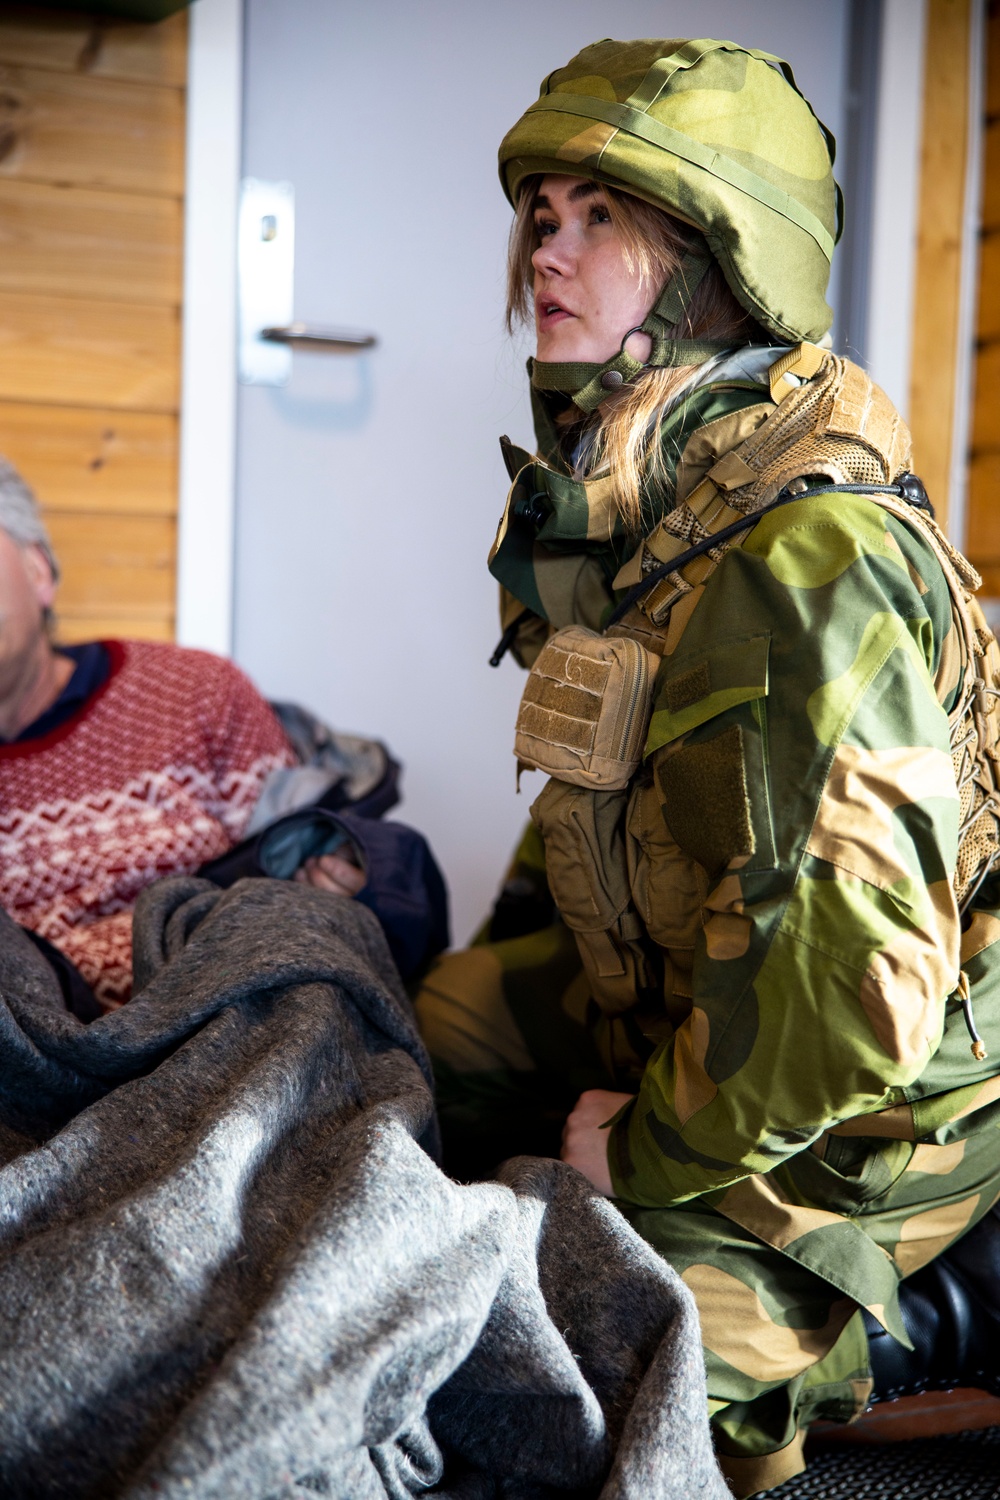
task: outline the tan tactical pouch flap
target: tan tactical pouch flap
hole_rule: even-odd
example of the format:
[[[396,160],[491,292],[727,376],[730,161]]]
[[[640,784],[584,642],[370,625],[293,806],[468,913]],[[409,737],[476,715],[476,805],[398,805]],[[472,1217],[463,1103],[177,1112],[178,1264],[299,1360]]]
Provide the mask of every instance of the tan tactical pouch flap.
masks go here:
[[[569,626],[556,633],[544,646],[528,676],[518,714],[514,748],[520,764],[575,785],[612,791],[625,788],[641,761],[651,706],[653,687],[660,658],[629,637],[602,637],[580,626]]]

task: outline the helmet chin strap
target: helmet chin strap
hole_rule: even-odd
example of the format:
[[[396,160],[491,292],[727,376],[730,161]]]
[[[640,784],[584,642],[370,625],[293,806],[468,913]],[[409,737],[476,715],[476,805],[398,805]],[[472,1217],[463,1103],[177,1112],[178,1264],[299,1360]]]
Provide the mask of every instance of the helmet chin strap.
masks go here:
[[[532,385],[538,390],[560,392],[571,396],[574,404],[587,414],[594,411],[600,403],[646,369],[699,364],[730,347],[731,341],[676,339],[673,334],[684,315],[694,292],[712,263],[710,253],[693,249],[686,252],[674,274],[667,281],[656,302],[642,323],[625,334],[618,354],[601,364],[581,362],[549,363],[533,360],[529,361]],[[653,343],[645,363],[636,359],[625,350],[626,342],[637,333],[647,334]]]

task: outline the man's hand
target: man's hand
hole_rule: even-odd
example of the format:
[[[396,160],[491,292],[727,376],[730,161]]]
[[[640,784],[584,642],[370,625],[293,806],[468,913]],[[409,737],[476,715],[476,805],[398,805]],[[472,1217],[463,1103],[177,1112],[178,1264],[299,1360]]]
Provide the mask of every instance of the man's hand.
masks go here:
[[[607,1159],[608,1131],[600,1128],[618,1112],[633,1096],[629,1094],[602,1090],[588,1090],[580,1096],[564,1127],[562,1139],[562,1159],[584,1174],[600,1192],[607,1196],[614,1196]]]
[[[366,877],[356,864],[339,854],[328,854],[309,858],[295,873],[294,880],[349,898],[355,897],[365,885]]]

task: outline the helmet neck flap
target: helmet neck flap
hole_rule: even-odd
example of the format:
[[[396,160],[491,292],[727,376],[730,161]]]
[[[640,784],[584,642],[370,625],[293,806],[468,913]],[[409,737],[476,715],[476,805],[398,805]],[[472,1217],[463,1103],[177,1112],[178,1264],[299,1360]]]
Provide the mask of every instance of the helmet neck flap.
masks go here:
[[[531,383],[537,391],[570,394],[575,405],[587,414],[594,411],[598,405],[646,369],[698,364],[730,347],[730,343],[710,340],[679,339],[674,336],[695,291],[711,265],[712,259],[706,248],[689,250],[665,285],[654,305],[643,321],[624,336],[619,352],[603,363],[529,361]],[[648,335],[653,343],[648,359],[643,363],[626,351],[627,340],[637,333]]]

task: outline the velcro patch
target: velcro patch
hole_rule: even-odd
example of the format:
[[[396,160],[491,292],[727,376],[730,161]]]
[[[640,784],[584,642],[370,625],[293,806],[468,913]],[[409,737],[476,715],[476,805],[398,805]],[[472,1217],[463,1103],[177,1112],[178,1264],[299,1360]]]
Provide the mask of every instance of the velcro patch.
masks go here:
[[[663,812],[667,826],[680,848],[712,875],[724,869],[734,857],[750,857],[757,849],[751,814],[741,727],[735,724],[709,741],[684,746],[664,759],[655,772],[663,798]]]
[[[523,696],[524,703],[534,703],[546,709],[593,724],[598,720],[602,701],[599,695],[587,690],[532,673],[527,680]]]
[[[559,682],[571,683],[583,690],[599,696],[604,693],[611,665],[606,661],[595,660],[580,653],[559,651],[550,643],[546,648],[534,676],[547,678]]]
[[[711,688],[711,680],[708,662],[703,662],[674,680],[668,680],[663,686],[663,698],[670,712],[676,713],[692,705],[708,694]]]
[[[525,703],[519,716],[519,732],[529,741],[533,740],[545,745],[565,748],[580,754],[587,754],[593,749],[596,727],[596,723],[560,713],[533,703]]]

